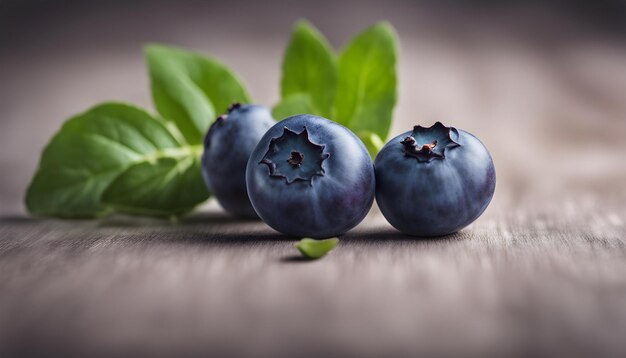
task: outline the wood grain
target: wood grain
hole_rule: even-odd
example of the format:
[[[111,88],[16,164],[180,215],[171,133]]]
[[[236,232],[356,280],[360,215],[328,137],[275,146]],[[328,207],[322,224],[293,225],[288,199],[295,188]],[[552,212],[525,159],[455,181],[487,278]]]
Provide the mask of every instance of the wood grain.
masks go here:
[[[324,259],[312,262],[301,261],[292,245],[293,239],[278,235],[261,223],[235,221],[210,209],[177,224],[117,217],[99,222],[41,220],[26,218],[4,218],[0,230],[0,306],[2,310],[2,346],[10,357],[30,354],[81,355],[228,355],[294,356],[302,354],[401,355],[431,354],[468,355],[616,356],[626,352],[626,251],[624,213],[597,206],[583,207],[584,203],[571,202],[538,211],[491,212],[470,228],[448,237],[420,241],[397,234],[376,211],[359,228],[344,237],[337,249]],[[566,205],[574,205],[574,213],[562,215]]]
[[[484,13],[425,6],[419,2],[319,1],[310,4],[251,2],[244,12],[238,2],[196,2],[182,6],[150,1],[149,12],[121,2],[30,14],[7,14],[0,35],[0,61],[0,173],[0,357],[29,356],[353,356],[626,356],[626,46],[623,39],[604,35],[560,13],[553,15],[502,9]],[[402,133],[416,124],[429,125],[439,120],[478,135],[493,155],[498,178],[494,201],[479,221],[456,235],[425,240],[402,236],[387,224],[376,208],[360,226],[343,237],[337,249],[320,261],[300,261],[289,237],[279,235],[260,222],[232,220],[213,203],[179,223],[119,216],[91,222],[33,218],[24,212],[22,198],[43,146],[66,118],[111,97],[151,107],[141,49],[144,42],[159,41],[182,45],[217,56],[241,74],[259,104],[277,103],[280,57],[294,19],[305,16],[318,25],[336,47],[371,23],[386,17],[398,30],[401,42],[399,101],[391,134]]]

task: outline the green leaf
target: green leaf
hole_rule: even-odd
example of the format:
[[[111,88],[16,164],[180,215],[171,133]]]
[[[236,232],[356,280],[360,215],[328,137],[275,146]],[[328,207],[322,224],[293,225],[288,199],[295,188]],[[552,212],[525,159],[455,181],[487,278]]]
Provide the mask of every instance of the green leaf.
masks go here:
[[[117,177],[131,167],[142,163],[158,161],[163,158],[188,158],[191,152],[198,153],[202,146],[190,146],[180,141],[163,123],[141,109],[123,103],[106,103],[94,107],[68,120],[43,151],[38,169],[27,191],[26,198],[26,206],[31,213],[39,215],[65,217],[93,217],[106,215],[112,212],[111,207],[101,203],[101,195]],[[196,193],[198,202],[206,197],[206,192]]]
[[[283,99],[299,94],[309,95],[313,107],[316,111],[307,113],[330,117],[334,101],[337,84],[337,65],[335,56],[331,47],[321,33],[306,21],[299,21],[295,27],[284,56],[282,68],[281,95]]]
[[[300,93],[291,95],[285,98],[277,105],[273,108],[272,112],[272,116],[278,120],[281,120],[288,117],[299,114],[313,114],[318,113],[314,107],[312,103],[311,99],[309,95]]]
[[[215,111],[211,102],[188,80],[183,77],[171,76],[161,76],[153,75],[151,82],[153,100],[157,109],[161,115],[171,120],[183,135],[186,141],[191,143],[198,144],[202,136],[201,129],[209,124],[212,119],[216,117]]]
[[[385,143],[377,134],[370,132],[364,131],[360,131],[358,135],[365,145],[373,161],[376,156]]]
[[[191,152],[180,157],[163,157],[153,161],[141,162],[134,165],[129,168],[113,181],[103,194],[102,201],[120,212],[131,214],[162,216],[180,215],[191,210],[198,204],[208,198],[209,194],[201,175],[201,165],[198,153]]]
[[[397,58],[396,35],[391,24],[384,22],[369,28],[359,35],[344,49],[339,58],[339,77],[337,93],[335,100],[335,120],[351,129],[357,133],[363,131],[375,133],[383,140],[388,136],[397,95],[396,90],[397,79],[396,70]]]
[[[149,70],[153,99],[156,109],[163,117],[176,123],[182,133],[190,144],[200,144],[210,124],[217,114],[224,113],[233,102],[247,103],[251,101],[246,90],[235,74],[224,65],[217,61],[199,54],[161,45],[149,45],[144,48]]]
[[[339,242],[338,238],[333,238],[322,240],[316,240],[308,238],[303,238],[298,242],[293,245],[300,251],[300,253],[304,256],[309,259],[317,259],[322,257],[335,248]]]

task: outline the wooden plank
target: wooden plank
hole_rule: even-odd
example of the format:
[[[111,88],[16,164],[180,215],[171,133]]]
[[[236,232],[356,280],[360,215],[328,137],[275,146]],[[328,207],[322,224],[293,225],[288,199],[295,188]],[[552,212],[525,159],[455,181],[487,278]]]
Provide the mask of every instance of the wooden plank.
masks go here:
[[[553,205],[551,209],[510,213],[492,209],[471,228],[441,239],[418,240],[397,234],[375,210],[361,226],[344,238],[337,250],[322,260],[310,262],[298,260],[291,239],[277,234],[260,222],[237,222],[216,211],[198,213],[178,225],[160,221],[114,218],[102,221],[68,221],[4,218],[0,227],[0,306],[2,310],[0,345],[10,356],[31,353],[84,355],[143,354],[170,355],[192,354],[279,355],[342,353],[361,355],[447,353],[469,355],[611,355],[626,352],[626,248],[623,210],[598,207],[569,217],[560,213],[564,205]]]

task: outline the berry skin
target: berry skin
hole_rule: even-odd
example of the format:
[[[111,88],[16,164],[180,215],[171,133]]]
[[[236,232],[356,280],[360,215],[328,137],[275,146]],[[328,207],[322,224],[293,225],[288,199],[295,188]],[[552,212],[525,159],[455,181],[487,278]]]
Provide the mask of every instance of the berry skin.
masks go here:
[[[494,193],[496,181],[494,164],[489,153],[482,143],[470,133],[437,123],[429,128],[415,126],[413,131],[406,132],[392,139],[381,149],[374,162],[376,177],[376,200],[381,211],[390,224],[403,233],[416,236],[439,236],[457,232],[477,219],[487,207]]]
[[[241,105],[236,103],[229,108],[228,113],[218,117],[209,129],[204,141],[204,151],[202,157],[202,173],[207,186],[225,210],[236,216],[246,218],[258,218],[248,198],[245,179],[246,164],[250,155],[265,132],[276,123],[267,107],[256,105]]]
[[[301,237],[324,238],[340,235],[357,225],[367,214],[374,200],[375,180],[372,161],[364,145],[356,135],[346,128],[328,119],[311,115],[295,115],[275,124],[263,137],[250,157],[246,172],[246,178],[249,197],[258,215],[270,226],[281,233]]]

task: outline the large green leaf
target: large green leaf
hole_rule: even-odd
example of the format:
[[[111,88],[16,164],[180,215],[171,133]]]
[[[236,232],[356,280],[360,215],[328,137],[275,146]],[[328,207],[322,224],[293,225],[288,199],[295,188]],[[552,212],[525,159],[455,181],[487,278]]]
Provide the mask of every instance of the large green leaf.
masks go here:
[[[202,146],[190,146],[180,141],[163,123],[141,109],[126,104],[106,102],[68,120],[45,148],[40,161],[39,167],[27,191],[26,204],[28,209],[32,214],[65,217],[92,217],[106,215],[112,211],[110,207],[101,202],[101,195],[117,177],[131,167],[144,163],[151,163],[166,158],[185,160],[191,156],[198,156]],[[206,198],[206,191],[194,193],[198,203]]]
[[[217,61],[199,54],[161,45],[147,45],[145,51],[150,76],[153,100],[157,110],[163,117],[176,123],[182,133],[190,144],[199,144],[213,119],[219,114],[226,112],[227,108],[234,102],[246,103],[250,102],[248,93],[236,75],[224,65]]]
[[[209,195],[201,175],[201,164],[198,154],[192,152],[180,158],[170,157],[161,157],[154,161],[148,161],[140,162],[132,166],[115,179],[103,194],[102,201],[120,212],[145,215],[162,216],[179,215],[189,211],[201,202],[207,199]]]
[[[337,82],[337,68],[336,59],[332,49],[322,34],[306,21],[299,21],[295,27],[284,56],[282,68],[281,93],[283,99],[299,94],[308,95],[312,101],[313,107],[317,112],[313,114],[330,117],[334,101]]]
[[[392,26],[384,22],[369,28],[359,35],[344,49],[339,58],[339,77],[337,93],[335,100],[335,120],[356,132],[369,132],[374,133],[384,140],[388,136],[397,95],[396,88],[397,81],[396,68],[397,59],[396,36]]]

